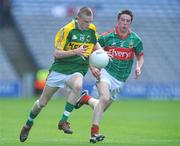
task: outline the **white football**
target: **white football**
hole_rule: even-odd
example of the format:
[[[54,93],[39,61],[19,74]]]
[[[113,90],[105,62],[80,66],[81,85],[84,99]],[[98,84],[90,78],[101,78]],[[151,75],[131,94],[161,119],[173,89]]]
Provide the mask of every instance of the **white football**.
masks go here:
[[[95,51],[90,55],[89,60],[90,64],[91,64],[95,67],[100,69],[106,67],[108,65],[109,61],[109,56],[106,54],[108,53],[103,50],[97,50]]]

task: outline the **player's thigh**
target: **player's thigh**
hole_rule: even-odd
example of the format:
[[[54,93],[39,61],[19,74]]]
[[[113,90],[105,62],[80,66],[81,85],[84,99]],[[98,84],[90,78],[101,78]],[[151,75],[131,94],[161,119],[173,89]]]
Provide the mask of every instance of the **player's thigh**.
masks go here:
[[[43,91],[39,100],[44,103],[46,103],[51,99],[53,95],[59,88],[57,87],[51,87],[47,85],[46,85],[43,90]]]
[[[105,100],[110,100],[110,95],[109,84],[106,82],[102,81],[102,82],[97,83],[97,87],[99,96],[102,100],[102,98]]]
[[[68,86],[74,91],[76,92],[80,92],[82,88],[83,78],[83,76],[79,73],[72,75],[71,77],[67,82]]]

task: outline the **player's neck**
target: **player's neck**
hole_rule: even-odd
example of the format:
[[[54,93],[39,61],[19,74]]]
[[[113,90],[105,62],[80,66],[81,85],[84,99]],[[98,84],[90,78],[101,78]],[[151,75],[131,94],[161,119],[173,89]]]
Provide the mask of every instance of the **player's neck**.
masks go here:
[[[78,28],[81,30],[83,30],[80,24],[77,22],[78,24]]]
[[[116,32],[116,33],[120,38],[124,40],[125,39],[129,36],[130,32],[131,32],[130,29],[124,30],[119,29],[119,27],[117,25],[115,30]]]
[[[129,33],[129,31],[127,30],[123,31],[125,30],[118,29],[119,35],[123,36],[127,36]]]

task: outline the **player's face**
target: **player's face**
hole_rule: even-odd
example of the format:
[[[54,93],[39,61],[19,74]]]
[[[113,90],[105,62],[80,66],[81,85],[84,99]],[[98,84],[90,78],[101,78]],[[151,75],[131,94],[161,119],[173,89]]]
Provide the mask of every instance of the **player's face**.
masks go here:
[[[118,22],[118,26],[120,31],[123,32],[128,32],[126,31],[130,28],[131,22],[131,16],[126,14],[122,14],[119,19]]]
[[[92,21],[92,17],[85,17],[85,18],[83,17],[79,17],[78,20],[78,24],[81,30],[87,30],[89,26],[89,25]]]

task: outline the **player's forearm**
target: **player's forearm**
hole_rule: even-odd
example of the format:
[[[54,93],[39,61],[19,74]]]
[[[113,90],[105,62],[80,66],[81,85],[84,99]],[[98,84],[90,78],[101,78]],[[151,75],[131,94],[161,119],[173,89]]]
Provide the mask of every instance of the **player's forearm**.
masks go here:
[[[71,56],[76,55],[76,52],[73,50],[66,51],[60,50],[55,50],[54,57],[57,58],[63,58]]]
[[[141,70],[142,67],[144,63],[144,59],[143,56],[138,56],[137,59],[136,66],[136,70],[137,68]]]

